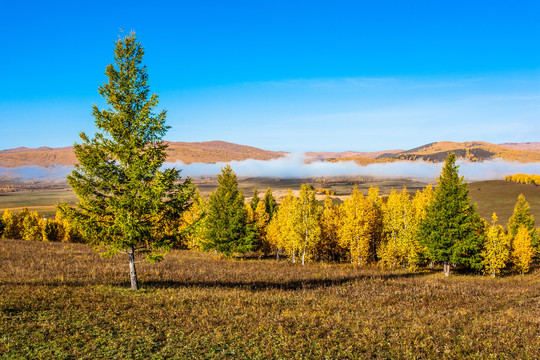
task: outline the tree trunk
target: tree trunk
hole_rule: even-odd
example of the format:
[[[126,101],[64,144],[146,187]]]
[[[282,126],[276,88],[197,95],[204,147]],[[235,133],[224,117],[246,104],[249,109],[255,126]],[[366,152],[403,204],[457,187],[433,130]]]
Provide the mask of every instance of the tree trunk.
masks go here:
[[[302,256],[302,265],[304,265],[305,261],[305,257],[307,244],[308,240],[308,230],[307,225],[305,231],[305,236],[303,249]],[[307,222],[307,215],[306,217],[306,224]]]
[[[293,251],[292,256],[292,262],[295,263],[295,251]]]
[[[135,265],[135,251],[134,246],[130,246],[132,247],[128,250],[129,266],[130,273],[131,287],[132,290],[138,290],[138,283]]]
[[[277,249],[276,252],[276,261],[279,261],[279,257],[280,249]]]
[[[445,261],[443,264],[443,268],[445,276],[448,277],[450,274],[450,265],[449,263]]]

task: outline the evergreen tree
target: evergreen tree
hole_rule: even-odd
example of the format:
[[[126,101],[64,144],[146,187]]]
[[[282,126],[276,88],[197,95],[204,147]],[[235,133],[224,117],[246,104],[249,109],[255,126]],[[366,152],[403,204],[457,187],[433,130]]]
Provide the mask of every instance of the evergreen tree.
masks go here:
[[[210,195],[208,206],[208,213],[206,235],[205,241],[203,243],[203,249],[208,250],[212,249],[224,254],[229,257],[236,253],[244,253],[252,250],[256,247],[255,240],[255,230],[253,224],[247,224],[247,212],[244,202],[244,197],[242,193],[238,188],[237,178],[231,167],[227,165],[218,176],[218,186],[215,192]]]
[[[514,208],[513,214],[510,218],[508,222],[508,234],[512,242],[518,232],[519,228],[523,227],[527,229],[531,238],[533,248],[540,250],[540,237],[537,230],[535,228],[534,216],[530,212],[530,206],[523,195],[524,194],[520,194]]]
[[[426,215],[419,225],[418,239],[426,249],[428,258],[435,262],[442,262],[445,275],[449,276],[451,263],[455,264],[464,265],[470,268],[478,269],[482,266],[480,254],[482,247],[483,239],[481,235],[483,224],[476,210],[475,206],[471,205],[468,195],[468,186],[458,174],[459,166],[455,164],[456,156],[452,152],[447,158],[438,180],[438,185],[434,192],[433,199],[426,209]]]
[[[270,220],[271,220],[278,207],[277,202],[273,195],[271,190],[269,186],[267,190],[267,192],[266,190],[264,201],[266,209],[266,213],[270,214],[269,215]]]
[[[161,140],[169,128],[165,123],[167,112],[153,113],[159,101],[157,94],[150,94],[146,66],[142,65],[144,50],[133,32],[124,38],[117,41],[114,53],[115,65],[111,64],[105,70],[109,81],[98,88],[98,93],[103,96],[110,107],[101,111],[95,104],[93,108],[96,130],[92,139],[84,133],[79,134],[83,143],[75,144],[75,154],[79,163],[68,177],[69,184],[80,200],[75,208],[64,202],[59,207],[61,214],[82,232],[86,240],[106,248],[106,254],[126,253],[128,257],[132,290],[138,289],[135,262],[136,252],[145,252],[147,260],[160,260],[179,236],[163,229],[170,228],[170,223],[179,217],[186,208],[192,193],[189,180],[181,182],[179,169],[160,170],[166,158],[166,144]]]
[[[253,194],[253,196],[250,202],[250,207],[254,212],[257,207],[257,206],[260,201],[260,199],[256,188],[255,187]]]

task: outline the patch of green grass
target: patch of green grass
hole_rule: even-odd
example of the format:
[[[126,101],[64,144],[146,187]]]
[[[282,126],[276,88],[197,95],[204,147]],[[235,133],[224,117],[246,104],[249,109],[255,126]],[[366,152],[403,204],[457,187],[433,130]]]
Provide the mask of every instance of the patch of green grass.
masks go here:
[[[375,268],[356,269],[342,264],[309,264],[305,266],[270,260],[224,260],[207,253],[172,251],[163,262],[156,264],[139,263],[138,270],[143,290],[136,292],[129,291],[127,258],[123,257],[101,258],[86,245],[0,240],[0,358],[69,358],[202,359],[280,359],[285,358],[312,359],[383,358],[388,359],[467,358],[471,359],[502,358],[540,359],[540,268],[525,276],[507,276],[495,279],[487,277],[455,274],[446,279],[439,270],[411,274],[399,271],[383,272]]]
[[[476,203],[480,216],[489,221],[493,212],[497,213],[500,224],[506,225],[508,219],[512,216],[514,208],[520,194],[523,194],[530,205],[531,214],[536,215],[537,222],[536,225],[540,225],[537,220],[540,220],[540,186],[529,184],[520,184],[513,182],[501,180],[492,180],[488,181],[475,182],[469,184],[469,193],[472,203]]]
[[[62,190],[43,190],[21,191],[2,193],[0,193],[0,212],[3,213],[6,208],[18,213],[22,208],[27,207],[32,211],[37,211],[42,216],[49,218],[54,218],[56,212],[55,205],[63,200],[74,204],[77,200],[76,196],[69,188]]]

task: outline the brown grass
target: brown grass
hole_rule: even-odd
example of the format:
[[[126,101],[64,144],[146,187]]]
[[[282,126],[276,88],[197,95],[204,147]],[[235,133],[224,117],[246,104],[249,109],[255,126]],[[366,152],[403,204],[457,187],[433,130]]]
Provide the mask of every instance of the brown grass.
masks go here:
[[[439,272],[425,271],[415,275],[401,272],[382,272],[374,268],[356,269],[343,265],[308,264],[304,266],[270,260],[222,260],[205,253],[174,251],[160,264],[139,264],[138,270],[143,290],[135,293],[128,290],[127,261],[123,257],[101,258],[85,245],[0,240],[0,358],[155,358],[230,358],[251,359],[296,358],[370,358],[403,359],[420,358],[457,359],[464,358],[539,359],[540,352],[540,268],[525,277],[511,276],[496,279],[456,274],[446,280]]]

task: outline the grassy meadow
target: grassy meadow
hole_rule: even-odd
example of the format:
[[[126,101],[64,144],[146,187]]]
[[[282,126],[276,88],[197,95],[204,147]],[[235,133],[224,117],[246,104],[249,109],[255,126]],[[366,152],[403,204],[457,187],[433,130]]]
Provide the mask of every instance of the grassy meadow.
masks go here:
[[[122,256],[101,259],[90,247],[79,244],[53,243],[0,240],[0,358],[5,359],[76,359],[117,358],[152,359],[172,358],[181,359],[286,359],[334,359],[361,358],[416,359],[432,358],[445,359],[539,359],[540,353],[540,268],[523,277],[508,274],[500,278],[455,273],[449,278],[444,278],[442,271],[428,270],[413,274],[400,271],[381,271],[375,268],[356,269],[344,264],[308,264],[304,266],[272,260],[224,260],[207,253],[172,251],[163,262],[156,264],[140,263],[137,268],[143,289],[137,292],[129,291],[127,259]]]
[[[535,226],[540,227],[540,186],[531,184],[521,184],[513,182],[501,180],[492,180],[488,181],[475,182],[469,184],[469,194],[472,203],[476,203],[480,216],[489,221],[493,212],[496,212],[499,219],[499,223],[506,225],[512,214],[519,195],[523,194],[530,205],[531,214],[535,215]]]
[[[62,201],[67,201],[71,203],[77,202],[77,197],[68,186],[66,189],[58,189],[50,190],[46,189],[42,190],[34,190],[10,192],[0,193],[0,212],[3,213],[5,209],[9,209],[14,212],[18,212],[25,207],[28,207],[30,211],[36,211],[42,216],[48,218],[54,218],[56,211],[55,205]]]

